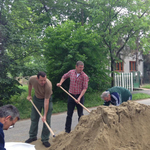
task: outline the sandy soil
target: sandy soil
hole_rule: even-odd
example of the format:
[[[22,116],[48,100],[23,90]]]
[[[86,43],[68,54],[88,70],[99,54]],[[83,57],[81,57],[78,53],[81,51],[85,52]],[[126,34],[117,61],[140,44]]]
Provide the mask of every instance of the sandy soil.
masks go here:
[[[144,105],[145,104],[140,104],[136,102],[129,101],[124,103],[117,107],[113,106],[100,106],[95,110],[92,111],[89,115],[81,117],[80,121],[74,130],[70,133],[62,133],[50,140],[51,144],[52,144],[50,148],[44,148],[40,140],[32,143],[32,144],[36,145],[36,150],[48,150],[46,149],[53,150],[150,150],[150,106]]]
[[[31,143],[29,144],[35,145],[35,149],[38,150],[49,150],[49,148],[47,148],[42,144],[41,139],[38,139],[38,140]],[[51,145],[53,142],[53,137],[51,137],[49,141]]]

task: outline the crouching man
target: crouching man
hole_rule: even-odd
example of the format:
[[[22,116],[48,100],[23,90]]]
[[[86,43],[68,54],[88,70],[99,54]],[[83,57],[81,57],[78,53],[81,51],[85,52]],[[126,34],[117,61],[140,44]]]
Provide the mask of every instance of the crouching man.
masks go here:
[[[111,88],[110,88],[106,91],[103,92],[101,96],[101,97],[104,101],[104,105],[107,106],[109,106],[111,104],[117,106],[121,105],[120,104],[129,100],[132,100],[132,95],[129,90],[126,90],[128,89],[121,87],[115,86]]]

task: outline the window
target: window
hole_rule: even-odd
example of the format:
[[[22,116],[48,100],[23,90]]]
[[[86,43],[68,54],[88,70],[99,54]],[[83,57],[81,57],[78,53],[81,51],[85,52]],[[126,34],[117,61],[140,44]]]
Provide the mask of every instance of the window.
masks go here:
[[[118,62],[120,63],[116,63],[115,68],[116,66],[115,70],[118,71],[124,71],[123,64],[123,62]]]
[[[136,71],[136,62],[134,61],[130,61],[130,65],[129,63],[130,67],[130,71],[133,72],[131,71]]]

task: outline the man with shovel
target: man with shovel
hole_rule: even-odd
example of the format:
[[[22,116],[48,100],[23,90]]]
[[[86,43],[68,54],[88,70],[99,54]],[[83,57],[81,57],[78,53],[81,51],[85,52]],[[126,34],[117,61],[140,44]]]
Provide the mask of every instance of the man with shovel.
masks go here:
[[[47,127],[44,122],[46,121],[49,126],[50,126],[52,110],[53,110],[52,105],[52,97],[51,99],[52,91],[52,85],[50,81],[51,80],[48,80],[45,73],[43,72],[39,72],[37,76],[31,76],[29,80],[28,91],[29,92],[28,95],[27,100],[32,100],[31,92],[33,87],[35,91],[35,94],[33,98],[33,101],[35,105],[39,111],[40,113],[44,108],[44,114],[42,118],[43,123],[43,127],[41,136],[41,140],[44,146],[46,147],[50,147],[49,139],[50,133],[49,129]],[[30,143],[37,140],[38,124],[40,116],[35,108],[32,105],[31,120],[31,124],[29,134],[30,135],[29,139],[24,142],[26,143]]]
[[[0,150],[7,150],[3,147],[5,147],[4,134],[3,130],[8,130],[10,126],[14,126],[14,125],[20,118],[19,112],[17,108],[15,106],[11,105],[7,104],[9,105],[5,105],[1,107],[0,108]]]
[[[83,107],[77,103],[81,102],[79,103],[83,104],[84,102],[84,95],[88,87],[88,83],[89,79],[87,75],[83,72],[84,67],[84,63],[81,61],[77,61],[75,68],[76,69],[70,70],[70,71],[63,75],[59,83],[57,83],[57,86],[60,87],[64,81],[68,78],[70,78],[70,82],[69,93],[78,101],[75,101],[72,97],[68,96],[68,102],[67,106],[68,110],[67,111],[67,115],[65,127],[65,132],[70,133],[71,129],[72,117],[75,106],[77,107],[78,117],[78,121],[83,114]]]

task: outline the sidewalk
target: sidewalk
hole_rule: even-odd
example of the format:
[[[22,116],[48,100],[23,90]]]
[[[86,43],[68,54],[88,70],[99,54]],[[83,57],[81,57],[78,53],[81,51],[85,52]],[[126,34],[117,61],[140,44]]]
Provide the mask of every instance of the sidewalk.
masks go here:
[[[31,123],[30,119],[24,119],[26,120],[21,120],[16,123],[14,128],[8,130],[4,130],[5,138],[5,142],[23,142],[30,137],[29,136],[29,135],[30,121]],[[64,132],[66,118],[67,112],[62,112],[64,113],[54,114],[52,115],[51,122],[51,128],[53,131],[55,135],[57,135],[62,132]],[[73,115],[72,122],[72,130],[74,129],[78,122],[78,118],[76,110],[75,110]],[[41,119],[40,118],[39,125],[38,134],[37,138],[40,139],[43,123]],[[89,114],[85,109],[84,111],[84,115],[88,115]],[[92,108],[88,108],[90,111],[95,109],[98,107],[94,107]],[[49,136],[52,137],[52,135]]]

